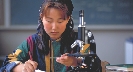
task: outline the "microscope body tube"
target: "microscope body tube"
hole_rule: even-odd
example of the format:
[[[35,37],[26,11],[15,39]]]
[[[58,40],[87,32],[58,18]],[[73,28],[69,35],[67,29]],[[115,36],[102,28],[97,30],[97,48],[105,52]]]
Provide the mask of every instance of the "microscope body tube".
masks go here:
[[[85,30],[84,17],[84,11],[82,9],[79,13],[79,20],[78,33],[78,40],[80,40],[84,42],[85,42]]]
[[[85,11],[81,10],[79,12],[79,20],[78,33],[78,40],[83,41],[81,42],[85,42],[85,30],[84,17],[84,12]],[[83,50],[83,47],[84,43],[79,45],[81,45],[81,47],[77,48],[77,51],[80,52],[80,50]]]

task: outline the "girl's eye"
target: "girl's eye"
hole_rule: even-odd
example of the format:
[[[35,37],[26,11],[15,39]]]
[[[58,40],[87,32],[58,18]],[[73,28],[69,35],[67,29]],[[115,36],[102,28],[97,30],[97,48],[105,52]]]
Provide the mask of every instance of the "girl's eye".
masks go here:
[[[61,23],[65,20],[59,20],[58,23]]]
[[[63,23],[61,22],[63,21],[59,22],[57,23]]]
[[[50,23],[53,21],[49,20],[45,20]]]
[[[47,17],[44,19],[49,23],[51,23],[53,20],[51,18]]]

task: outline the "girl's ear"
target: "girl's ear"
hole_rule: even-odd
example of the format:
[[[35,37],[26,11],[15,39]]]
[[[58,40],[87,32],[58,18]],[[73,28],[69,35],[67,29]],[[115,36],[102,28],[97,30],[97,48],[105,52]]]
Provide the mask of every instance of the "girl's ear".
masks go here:
[[[67,19],[67,25],[70,19],[70,15]]]
[[[69,21],[70,19],[70,15],[67,20]]]
[[[68,18],[69,21],[70,17],[70,15]]]

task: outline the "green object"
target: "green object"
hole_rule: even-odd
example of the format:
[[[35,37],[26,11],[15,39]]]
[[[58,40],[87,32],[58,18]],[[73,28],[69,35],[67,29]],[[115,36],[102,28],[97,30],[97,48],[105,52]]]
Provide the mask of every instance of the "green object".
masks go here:
[[[133,64],[117,64],[115,65],[107,65],[106,68],[107,70],[114,71],[133,71]]]
[[[119,64],[115,65],[106,65],[109,66],[113,66],[124,67],[129,68],[133,68],[133,64]]]

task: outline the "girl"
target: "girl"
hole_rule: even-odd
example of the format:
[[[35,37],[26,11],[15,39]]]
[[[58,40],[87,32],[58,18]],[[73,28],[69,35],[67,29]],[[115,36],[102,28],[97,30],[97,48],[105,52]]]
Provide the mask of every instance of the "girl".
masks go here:
[[[37,29],[38,32],[37,33],[30,36],[19,45],[13,52],[13,53],[8,55],[3,63],[3,67],[2,65],[1,70],[3,72],[3,71],[10,72],[10,71],[17,72],[33,72],[37,69],[48,72],[66,72],[69,67],[71,66],[75,67],[76,65],[77,67],[80,62],[81,64],[81,59],[74,57],[70,57],[66,55],[69,53],[76,52],[76,49],[72,51],[70,46],[77,38],[77,34],[73,29],[74,24],[73,23],[72,17],[71,17],[73,9],[73,5],[71,1],[72,0],[44,0],[44,1],[39,11],[40,11],[39,18],[39,25]]]

